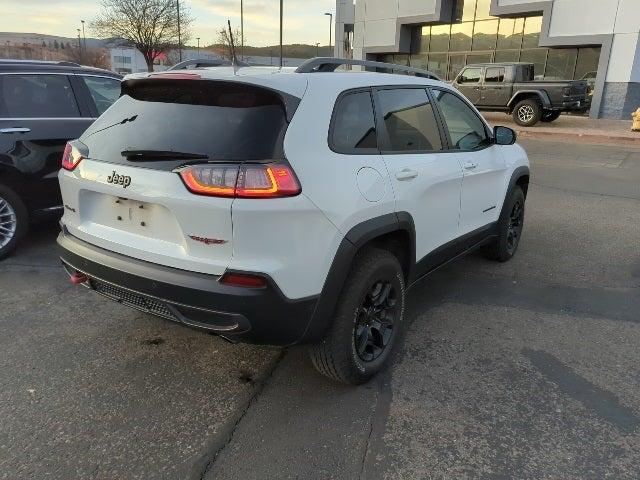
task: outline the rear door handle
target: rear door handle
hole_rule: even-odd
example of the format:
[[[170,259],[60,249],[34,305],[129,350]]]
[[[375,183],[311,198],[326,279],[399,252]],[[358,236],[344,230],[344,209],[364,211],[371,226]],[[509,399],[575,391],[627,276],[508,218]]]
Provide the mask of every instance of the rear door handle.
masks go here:
[[[396,179],[402,181],[409,180],[413,179],[417,177],[419,173],[417,171],[408,169],[405,169],[401,171],[396,173]]]
[[[19,133],[27,133],[31,131],[31,129],[30,128],[22,127],[12,127],[10,128],[4,128],[0,129],[0,133],[4,134]]]
[[[464,169],[467,170],[473,170],[477,168],[478,164],[479,163],[470,162],[466,162],[463,166]]]

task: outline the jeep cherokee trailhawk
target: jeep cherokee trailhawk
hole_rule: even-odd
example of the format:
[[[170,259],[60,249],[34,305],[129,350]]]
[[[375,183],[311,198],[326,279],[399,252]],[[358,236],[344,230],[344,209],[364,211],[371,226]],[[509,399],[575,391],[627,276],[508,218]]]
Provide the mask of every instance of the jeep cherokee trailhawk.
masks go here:
[[[275,71],[256,68],[219,68],[132,76],[124,80],[121,97],[77,140],[68,143],[59,175],[65,208],[60,237],[61,259],[72,281],[126,305],[234,340],[275,345],[309,344],[311,360],[320,372],[341,382],[363,383],[390,361],[405,328],[405,295],[408,287],[444,263],[480,246],[494,260],[507,261],[515,254],[522,231],[529,174],[528,159],[511,130],[500,126],[492,130],[473,106],[456,90],[425,72],[393,65],[391,69],[415,75],[334,71],[341,62],[377,68],[382,64],[314,58],[294,71]]]

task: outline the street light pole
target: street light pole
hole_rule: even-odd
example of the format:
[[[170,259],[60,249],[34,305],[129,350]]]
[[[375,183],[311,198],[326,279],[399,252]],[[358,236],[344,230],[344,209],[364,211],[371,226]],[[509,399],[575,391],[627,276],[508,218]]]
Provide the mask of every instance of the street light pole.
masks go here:
[[[180,63],[182,61],[181,40],[181,36],[180,15],[180,7],[179,0],[176,0],[177,12],[177,25],[178,41],[179,59]]]
[[[320,43],[316,43],[316,57],[319,57],[319,47]]]
[[[280,0],[280,68],[284,67],[283,66],[283,0]]]
[[[83,63],[83,56],[81,42],[81,29],[79,28],[77,29],[78,39],[78,45],[80,62]]]
[[[199,58],[200,46],[200,37],[197,37],[197,54]]]
[[[244,25],[243,4],[243,0],[241,0],[241,51],[241,58],[244,62]]]
[[[333,18],[333,14],[331,13],[325,13],[325,16],[329,16],[330,20],[330,25],[329,23],[330,28],[329,35],[329,54],[330,58],[332,56],[331,52],[332,46],[332,34]]]
[[[87,50],[86,42],[85,27],[85,20],[81,20],[82,26],[82,34],[83,38],[84,48],[85,54]]]

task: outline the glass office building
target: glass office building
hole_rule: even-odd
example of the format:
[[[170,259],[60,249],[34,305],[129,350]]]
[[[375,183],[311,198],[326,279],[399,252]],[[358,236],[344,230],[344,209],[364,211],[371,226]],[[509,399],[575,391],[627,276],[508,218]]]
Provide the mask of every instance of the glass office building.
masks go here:
[[[443,79],[453,80],[465,65],[473,63],[500,62],[529,62],[534,64],[536,79],[594,79],[597,73],[601,47],[559,48],[540,48],[539,43],[542,27],[542,16],[531,16],[511,18],[502,18],[492,17],[489,13],[491,0],[455,0],[453,7],[453,24],[443,24],[421,25],[412,27],[412,33],[410,54],[382,54],[377,57],[381,61],[403,64],[428,69]]]

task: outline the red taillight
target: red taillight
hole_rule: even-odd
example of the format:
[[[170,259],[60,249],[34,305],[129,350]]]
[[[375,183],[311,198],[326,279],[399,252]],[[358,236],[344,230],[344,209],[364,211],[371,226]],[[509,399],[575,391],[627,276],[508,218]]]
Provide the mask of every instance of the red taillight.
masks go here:
[[[242,198],[272,198],[298,195],[301,191],[301,187],[291,168],[285,165],[263,165],[259,164],[235,165],[222,165],[208,164],[191,166],[179,171],[180,175],[188,189],[193,193],[203,195]]]
[[[220,278],[220,283],[231,286],[243,287],[248,288],[265,288],[267,285],[265,278],[259,276],[247,274],[233,273],[226,273]]]
[[[71,143],[67,143],[63,154],[61,167],[66,170],[70,171],[74,170],[83,158],[79,152]]]

